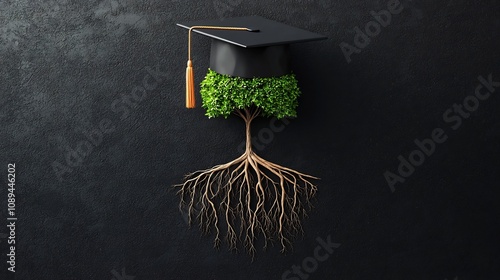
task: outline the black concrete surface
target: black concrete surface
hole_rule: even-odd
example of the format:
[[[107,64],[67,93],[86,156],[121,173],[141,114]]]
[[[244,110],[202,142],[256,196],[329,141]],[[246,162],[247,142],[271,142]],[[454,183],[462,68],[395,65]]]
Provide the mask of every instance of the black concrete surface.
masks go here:
[[[498,279],[500,274],[499,167],[500,123],[498,119],[500,70],[499,1],[406,1],[327,1],[323,0],[257,1],[227,0],[203,1],[113,0],[87,1],[53,0],[45,1],[0,1],[0,279],[114,279],[118,280],[185,279],[237,280],[296,279]],[[206,119],[202,108],[184,109],[184,79],[187,56],[187,33],[175,22],[249,15],[258,15],[328,36],[328,40],[294,45],[292,67],[303,91],[296,119],[283,122],[260,118],[253,127],[258,152],[263,158],[320,177],[315,207],[304,222],[305,234],[294,242],[294,250],[282,255],[277,246],[258,251],[254,262],[246,253],[229,253],[226,247],[214,250],[211,236],[201,236],[197,227],[189,229],[177,208],[178,199],[168,188],[181,181],[185,173],[229,161],[239,155],[238,148],[244,139],[243,122],[237,118]],[[15,163],[15,274],[9,271],[8,189],[8,163]],[[209,64],[210,40],[194,34],[193,49],[196,81],[201,81]]]

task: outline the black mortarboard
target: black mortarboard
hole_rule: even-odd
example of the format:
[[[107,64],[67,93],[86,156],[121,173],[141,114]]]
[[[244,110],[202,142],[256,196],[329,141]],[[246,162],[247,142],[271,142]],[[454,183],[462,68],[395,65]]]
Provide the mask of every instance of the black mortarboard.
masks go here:
[[[245,78],[282,76],[290,73],[290,63],[289,44],[303,42],[326,39],[325,36],[294,27],[258,16],[249,16],[220,20],[209,20],[180,23],[176,25],[190,30],[189,34],[188,55],[188,69],[186,74],[187,84],[187,91],[186,108],[194,108],[194,88],[190,46],[191,36],[191,30],[195,32],[212,38],[210,61],[210,69],[220,74]]]

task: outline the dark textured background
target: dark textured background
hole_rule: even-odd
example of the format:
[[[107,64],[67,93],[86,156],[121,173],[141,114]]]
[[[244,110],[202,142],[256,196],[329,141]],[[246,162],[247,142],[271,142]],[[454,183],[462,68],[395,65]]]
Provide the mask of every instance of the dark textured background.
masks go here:
[[[7,215],[7,163],[17,163],[17,258],[15,279],[222,279],[281,279],[283,273],[312,256],[318,237],[342,244],[323,262],[306,279],[496,279],[500,278],[499,165],[500,124],[498,120],[499,88],[455,131],[442,119],[442,113],[474,92],[480,75],[500,81],[499,1],[402,1],[404,8],[359,54],[353,54],[348,64],[339,46],[342,41],[353,45],[354,29],[371,21],[370,11],[386,9],[388,1],[328,1],[324,0],[256,1],[228,0],[209,1],[111,0],[93,1],[43,0],[0,1],[0,178],[1,226]],[[243,122],[237,118],[207,119],[202,109],[185,110],[183,97],[187,33],[174,24],[180,21],[248,15],[259,15],[329,36],[325,41],[293,45],[293,68],[303,89],[297,119],[293,120],[258,152],[266,159],[321,177],[315,208],[304,223],[305,235],[295,241],[294,251],[282,256],[278,246],[257,253],[254,263],[247,254],[231,254],[225,249],[213,250],[211,237],[201,237],[197,228],[189,229],[177,208],[178,198],[168,190],[170,185],[182,182],[183,174],[231,160],[239,155],[237,147],[244,138]],[[397,172],[399,154],[405,157],[416,147],[412,141],[430,137],[433,128],[443,128],[449,138],[403,183],[398,183],[392,193],[383,175],[386,170]],[[93,131],[101,121],[111,126],[100,142],[70,167],[64,157],[86,139],[82,131]],[[195,34],[194,57],[197,67],[196,80],[201,82],[208,62],[209,40]],[[0,226],[0,279],[14,278],[7,270],[6,227]],[[155,86],[138,100],[129,99],[131,92],[156,70],[157,77],[147,81]],[[256,135],[270,126],[269,120],[259,119],[252,128]],[[67,172],[57,177],[53,164],[65,165]]]

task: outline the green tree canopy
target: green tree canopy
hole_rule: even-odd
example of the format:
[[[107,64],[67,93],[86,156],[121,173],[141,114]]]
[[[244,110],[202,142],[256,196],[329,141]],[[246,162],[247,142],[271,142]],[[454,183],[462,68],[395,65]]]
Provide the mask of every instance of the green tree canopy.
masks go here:
[[[280,77],[256,78],[250,78],[232,77],[227,75],[223,75],[209,69],[205,79],[202,81],[200,93],[202,98],[202,107],[206,109],[206,114],[209,118],[221,116],[227,118],[234,110],[247,108],[255,106],[261,109],[263,116],[273,116],[279,119],[286,117],[296,117],[296,109],[298,105],[298,97],[301,93],[294,74],[288,74]]]

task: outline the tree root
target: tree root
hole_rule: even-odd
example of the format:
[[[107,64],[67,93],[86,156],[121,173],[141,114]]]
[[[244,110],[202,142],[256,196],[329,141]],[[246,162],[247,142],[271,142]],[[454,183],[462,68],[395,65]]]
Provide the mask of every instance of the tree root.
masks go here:
[[[181,197],[180,210],[187,210],[188,220],[190,226],[195,220],[204,234],[215,230],[214,246],[219,247],[221,240],[221,229],[225,229],[226,233],[225,237],[230,249],[237,250],[237,246],[240,240],[251,255],[255,253],[255,242],[260,233],[264,238],[264,250],[270,241],[278,240],[282,247],[282,253],[291,245],[291,239],[296,235],[302,232],[301,219],[307,216],[307,210],[311,208],[311,200],[315,195],[317,188],[310,180],[317,178],[268,161],[260,157],[251,148],[250,122],[258,115],[258,111],[251,112],[246,108],[243,112],[237,110],[237,114],[245,120],[247,140],[245,153],[233,161],[215,166],[209,169],[197,171],[187,175],[183,184],[175,185],[179,189],[177,193]]]

